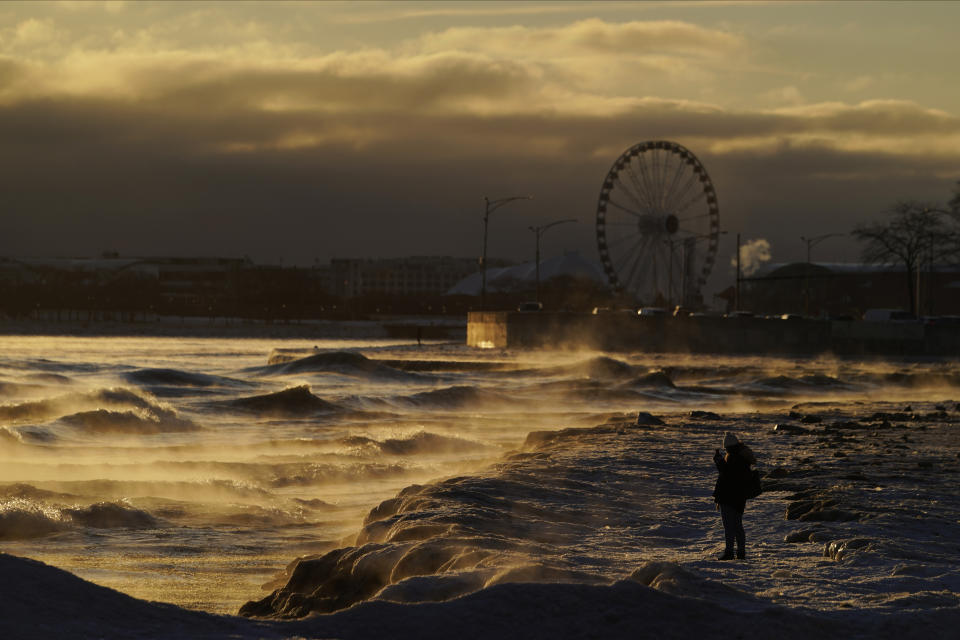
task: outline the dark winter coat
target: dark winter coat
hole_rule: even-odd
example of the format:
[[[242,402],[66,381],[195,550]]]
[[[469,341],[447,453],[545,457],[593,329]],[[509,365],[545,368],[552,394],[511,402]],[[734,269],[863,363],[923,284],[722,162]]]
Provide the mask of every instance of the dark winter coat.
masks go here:
[[[718,451],[714,458],[719,474],[713,494],[716,503],[735,507],[740,513],[744,511],[746,500],[746,496],[751,475],[750,466],[756,462],[756,458],[750,448],[741,443],[728,447],[725,455]]]

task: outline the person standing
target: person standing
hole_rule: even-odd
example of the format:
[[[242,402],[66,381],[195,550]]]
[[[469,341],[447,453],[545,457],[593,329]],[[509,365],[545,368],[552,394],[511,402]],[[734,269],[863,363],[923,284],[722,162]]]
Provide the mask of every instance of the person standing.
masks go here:
[[[714,461],[719,473],[713,494],[714,499],[720,512],[725,535],[725,549],[719,560],[729,560],[734,558],[734,542],[736,542],[736,558],[745,559],[745,534],[742,521],[751,474],[750,466],[756,463],[756,459],[750,448],[743,444],[735,434],[727,432],[723,440],[723,451],[715,449]]]

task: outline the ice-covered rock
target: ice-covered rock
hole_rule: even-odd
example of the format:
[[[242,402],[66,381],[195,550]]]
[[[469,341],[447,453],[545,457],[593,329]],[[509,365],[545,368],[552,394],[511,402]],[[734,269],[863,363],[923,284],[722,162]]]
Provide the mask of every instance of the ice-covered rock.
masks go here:
[[[787,423],[779,423],[774,426],[773,431],[778,434],[780,433],[792,435],[798,435],[811,433],[809,429]]]
[[[852,553],[866,548],[871,544],[871,540],[864,538],[852,538],[843,540],[836,540],[825,545],[823,552],[824,557],[837,561],[841,561],[849,557]]]
[[[785,512],[785,519],[790,520],[798,519],[811,512],[820,511],[838,504],[835,499],[826,498],[822,499],[802,499],[789,503]]]
[[[812,536],[821,530],[817,528],[810,528],[806,529],[803,529],[791,532],[784,536],[784,542],[788,543],[809,542]]]
[[[859,513],[842,509],[831,509],[826,508],[808,511],[797,518],[803,522],[816,521],[839,522],[847,522],[861,519],[863,516]]]
[[[708,411],[698,410],[694,410],[690,412],[690,418],[697,420],[711,420],[715,421],[724,419],[722,416],[714,412]]]

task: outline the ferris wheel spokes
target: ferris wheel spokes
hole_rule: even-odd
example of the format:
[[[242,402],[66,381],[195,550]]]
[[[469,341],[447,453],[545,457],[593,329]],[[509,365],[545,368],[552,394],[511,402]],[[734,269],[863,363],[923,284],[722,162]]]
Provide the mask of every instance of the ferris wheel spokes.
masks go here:
[[[638,218],[646,214],[631,210],[616,202],[612,200],[608,203],[625,212]]]
[[[676,169],[665,197],[665,208],[669,210],[674,199],[675,192],[681,180],[681,178],[684,172],[684,165],[682,162],[677,164]]]
[[[625,189],[635,202],[642,208],[649,210],[653,210],[653,203],[649,198],[649,189],[640,183],[643,180],[634,173],[632,165],[626,165],[626,172],[636,192]],[[642,204],[641,200],[646,200]]]
[[[695,172],[688,177],[683,185],[671,198],[668,203],[668,207],[672,210],[677,210],[680,202],[684,202],[692,195],[699,197],[703,195],[703,191],[700,187],[699,177]]]
[[[688,209],[700,200],[704,198],[705,194],[701,191],[695,191],[690,195],[688,199],[682,202],[682,204],[677,204],[673,209],[678,213],[682,213]],[[708,213],[704,215],[710,215],[709,211]]]
[[[627,280],[628,286],[633,286],[635,282],[635,275],[644,255],[646,246],[649,240],[645,240],[638,244],[638,248],[642,244],[643,246],[639,248],[639,250],[635,251],[635,257],[631,266]]]

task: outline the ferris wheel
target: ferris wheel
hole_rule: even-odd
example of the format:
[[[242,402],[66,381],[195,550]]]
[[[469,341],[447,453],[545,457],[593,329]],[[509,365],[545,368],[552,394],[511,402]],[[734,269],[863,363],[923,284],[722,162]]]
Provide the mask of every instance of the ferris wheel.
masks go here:
[[[609,284],[615,291],[633,296],[636,302],[646,305],[699,304],[702,289],[715,263],[719,237],[719,210],[715,190],[706,170],[692,152],[671,141],[646,141],[630,147],[615,161],[604,179],[597,206],[596,227],[598,250]]]

